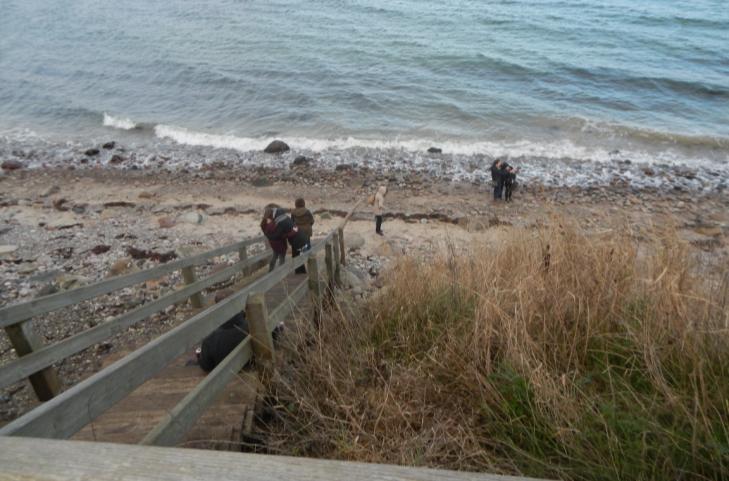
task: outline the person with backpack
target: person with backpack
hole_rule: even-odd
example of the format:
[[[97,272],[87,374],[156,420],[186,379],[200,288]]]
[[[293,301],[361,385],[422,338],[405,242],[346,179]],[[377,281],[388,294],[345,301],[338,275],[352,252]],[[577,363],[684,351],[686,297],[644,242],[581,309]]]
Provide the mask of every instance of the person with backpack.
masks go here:
[[[266,237],[273,252],[269,265],[269,272],[273,271],[277,263],[282,266],[285,262],[285,258],[288,248],[286,239],[283,234],[283,229],[279,228],[275,221],[275,215],[276,206],[270,205],[265,208],[263,218],[261,222],[261,230]]]
[[[373,210],[375,217],[375,231],[377,235],[384,236],[384,234],[382,231],[382,226],[384,210],[384,199],[387,193],[387,187],[383,185],[379,187],[377,193],[372,196],[368,199],[369,203],[373,206]]]

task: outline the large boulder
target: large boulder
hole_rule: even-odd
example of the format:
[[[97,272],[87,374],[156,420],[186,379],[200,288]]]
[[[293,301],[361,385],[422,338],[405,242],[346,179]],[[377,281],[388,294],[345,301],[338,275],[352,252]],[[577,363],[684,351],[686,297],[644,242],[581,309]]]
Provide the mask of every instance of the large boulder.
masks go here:
[[[85,153],[86,156],[95,156],[99,154],[100,152],[101,151],[97,148],[91,148],[85,151]]]
[[[115,145],[115,141],[110,141],[103,144],[102,147],[103,148],[107,150],[110,150],[114,148],[116,144]]]
[[[440,154],[442,153],[442,149],[440,148],[434,147],[430,147],[427,151],[428,153],[435,154]]]
[[[265,153],[274,154],[282,153],[290,150],[290,147],[284,142],[280,140],[273,140],[264,150]]]

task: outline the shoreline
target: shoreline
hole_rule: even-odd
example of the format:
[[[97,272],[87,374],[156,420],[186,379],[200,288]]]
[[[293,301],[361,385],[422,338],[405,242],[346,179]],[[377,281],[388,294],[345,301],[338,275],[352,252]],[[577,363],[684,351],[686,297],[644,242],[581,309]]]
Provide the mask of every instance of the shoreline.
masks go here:
[[[274,154],[264,153],[262,149],[245,151],[204,145],[188,145],[165,139],[139,144],[124,136],[111,134],[98,141],[52,141],[38,137],[20,138],[0,137],[0,163],[8,167],[0,170],[0,177],[11,168],[22,170],[59,169],[90,171],[105,169],[124,172],[145,171],[155,173],[185,173],[224,169],[245,173],[250,170],[285,171],[300,166],[318,170],[327,175],[332,172],[356,172],[360,175],[385,175],[400,178],[413,174],[427,180],[460,183],[490,183],[489,166],[498,157],[492,154],[476,152],[470,154],[449,152],[444,144],[433,143],[434,152],[392,147],[370,147],[356,146],[318,150],[297,147],[293,142],[290,151]],[[557,146],[551,152],[549,145],[540,145],[541,153],[512,152],[497,156],[521,168],[519,180],[534,187],[581,188],[590,189],[619,186],[642,190],[690,191],[699,194],[723,192],[729,189],[729,152],[721,148],[710,150],[715,157],[728,160],[674,161],[661,160],[661,151],[637,161],[630,153],[614,150],[603,154],[604,158],[596,159],[587,151],[578,159],[562,153]]]

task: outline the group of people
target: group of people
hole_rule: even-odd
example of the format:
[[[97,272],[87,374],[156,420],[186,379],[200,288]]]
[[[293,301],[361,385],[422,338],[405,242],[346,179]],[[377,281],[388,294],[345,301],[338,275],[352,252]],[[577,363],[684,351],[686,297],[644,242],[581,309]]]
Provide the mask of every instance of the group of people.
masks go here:
[[[496,159],[492,164],[490,169],[494,188],[493,194],[494,196],[494,201],[503,200],[510,203],[513,190],[516,184],[516,176],[519,170],[500,159]]]
[[[275,204],[270,204],[265,207],[261,225],[261,229],[268,241],[273,253],[269,266],[269,272],[275,269],[276,265],[283,265],[290,244],[293,258],[297,257],[311,248],[311,238],[313,233],[314,215],[307,209],[304,198],[298,198],[295,202],[295,206],[293,210],[282,208]],[[305,267],[302,265],[296,269],[296,273],[306,273]]]

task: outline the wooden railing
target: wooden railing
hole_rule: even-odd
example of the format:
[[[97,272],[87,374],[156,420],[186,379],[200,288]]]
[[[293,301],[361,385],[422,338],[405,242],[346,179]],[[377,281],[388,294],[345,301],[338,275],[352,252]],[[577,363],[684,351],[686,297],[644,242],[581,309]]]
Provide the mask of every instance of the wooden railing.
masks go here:
[[[321,481],[536,481],[531,478],[493,475],[484,473],[462,472],[434,469],[288,457],[280,456],[185,449],[38,439],[0,438],[0,480],[44,480],[65,481],[87,480],[102,481],[136,481],[140,480],[181,481],[213,480],[218,481],[260,481],[283,480]]]
[[[201,311],[174,328],[121,359],[54,397],[0,429],[0,436],[25,436],[45,438],[69,438],[161,370],[172,360],[191,349],[213,330],[245,308],[251,334],[190,392],[143,440],[143,444],[176,445],[240,369],[254,357],[262,364],[271,359],[273,351],[272,330],[281,321],[289,316],[306,294],[310,294],[315,318],[320,315],[325,298],[341,281],[340,265],[344,262],[343,230],[349,215],[340,226],[315,243],[309,251],[266,274],[222,301]],[[50,366],[55,362],[94,344],[175,303],[194,296],[201,291],[242,271],[249,273],[267,264],[270,254],[266,252],[248,258],[246,248],[265,239],[261,237],[222,247],[188,258],[175,261],[148,270],[106,280],[92,285],[0,309],[0,326],[12,332],[11,339],[27,339],[34,334],[26,326],[31,317],[39,315],[179,270],[189,269],[213,257],[237,251],[240,257],[238,262],[200,281],[189,271],[185,278],[188,285],[109,321],[52,345],[36,347],[18,359],[0,368],[0,387],[16,382],[27,376],[36,377],[34,387],[48,388]],[[308,282],[303,282],[268,314],[262,295],[287,278],[298,266],[307,265]],[[324,266],[320,266],[319,255],[324,251]]]

